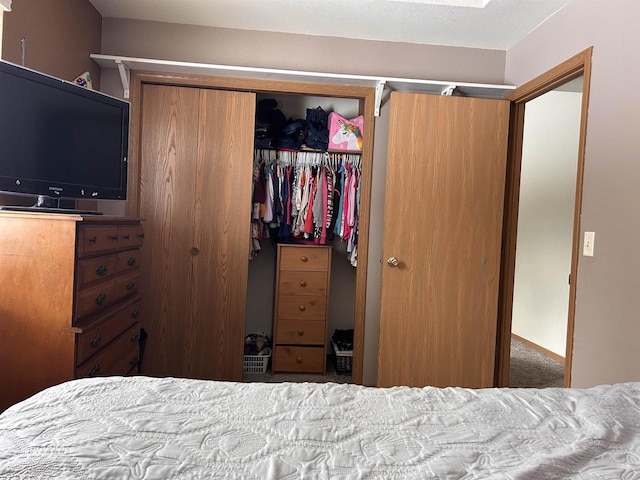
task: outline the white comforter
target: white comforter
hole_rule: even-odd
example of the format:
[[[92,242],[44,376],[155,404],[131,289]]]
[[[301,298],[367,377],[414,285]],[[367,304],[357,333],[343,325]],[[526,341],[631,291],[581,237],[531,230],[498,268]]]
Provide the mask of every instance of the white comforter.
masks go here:
[[[385,390],[344,384],[274,384],[213,382],[170,378],[116,377],[78,380],[46,390],[0,414],[0,478],[167,479],[254,478],[302,479],[338,478],[539,479],[640,479],[640,383],[598,387],[586,390],[558,389],[496,389],[476,390],[397,387]]]

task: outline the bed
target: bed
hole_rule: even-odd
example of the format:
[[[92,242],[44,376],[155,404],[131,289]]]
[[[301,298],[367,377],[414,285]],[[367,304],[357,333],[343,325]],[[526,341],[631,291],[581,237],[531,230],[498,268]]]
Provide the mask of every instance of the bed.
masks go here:
[[[237,478],[308,479],[338,478],[343,479],[468,479],[483,478],[508,479],[613,478],[630,480],[640,478],[640,382],[583,389],[507,389],[417,388],[399,387],[383,389],[345,384],[280,383],[236,383],[167,378],[131,377],[107,377],[71,381],[48,389],[6,410],[0,417],[0,478],[173,479]]]

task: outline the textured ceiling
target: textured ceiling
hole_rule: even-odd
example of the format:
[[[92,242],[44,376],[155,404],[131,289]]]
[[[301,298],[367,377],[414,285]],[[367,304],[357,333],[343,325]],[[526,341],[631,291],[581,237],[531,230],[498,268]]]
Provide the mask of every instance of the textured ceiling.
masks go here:
[[[441,5],[442,0],[90,0],[102,16],[229,28],[388,41],[507,50],[571,0],[490,0],[484,8]],[[478,0],[465,2],[472,5],[478,4]]]

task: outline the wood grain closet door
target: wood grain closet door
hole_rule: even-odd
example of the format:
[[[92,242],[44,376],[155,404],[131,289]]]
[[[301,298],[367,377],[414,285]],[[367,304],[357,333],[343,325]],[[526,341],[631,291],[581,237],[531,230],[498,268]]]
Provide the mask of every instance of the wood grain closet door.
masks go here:
[[[377,386],[407,385],[486,387],[493,386],[502,219],[509,111],[508,101],[426,95],[394,92],[391,97],[391,110],[386,185],[378,371]],[[392,257],[398,259],[397,267],[387,261]]]
[[[149,375],[234,380],[241,380],[249,236],[249,219],[255,98],[253,94],[222,92],[193,88],[151,85],[144,85],[142,94],[140,214],[145,220],[144,262],[146,266],[144,324],[149,334],[143,365],[144,373]]]

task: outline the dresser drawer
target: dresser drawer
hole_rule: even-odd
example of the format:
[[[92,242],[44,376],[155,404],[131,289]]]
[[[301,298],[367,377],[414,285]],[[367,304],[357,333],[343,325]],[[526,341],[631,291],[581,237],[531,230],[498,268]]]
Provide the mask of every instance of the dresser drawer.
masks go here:
[[[120,248],[130,248],[141,247],[143,243],[144,236],[143,229],[141,225],[120,225],[118,228],[119,244]]]
[[[308,271],[282,270],[279,274],[278,288],[281,295],[326,295],[327,291],[328,277],[328,273],[320,271]]]
[[[117,257],[117,267],[119,272],[130,270],[137,267],[141,265],[141,252],[138,248],[134,250],[130,250],[118,253],[116,259]]]
[[[279,251],[280,257],[280,270],[296,270],[319,271],[327,271],[329,267],[329,256],[331,251],[326,247],[281,246]]]
[[[313,345],[323,345],[325,341],[325,323],[313,320],[279,320],[276,341],[277,344],[290,344]]]
[[[117,258],[114,254],[101,257],[93,258],[78,261],[77,272],[77,284],[78,288],[82,288],[87,284],[99,280],[103,280],[116,273],[118,268],[117,265]]]
[[[126,275],[119,275],[114,278],[96,285],[79,291],[77,295],[75,318],[74,323],[88,316],[104,312],[118,302],[123,299],[138,292],[140,274],[139,269]]]
[[[116,301],[138,292],[140,284],[140,273],[139,269],[123,275],[119,276],[115,279],[115,289]]]
[[[323,296],[299,295],[281,295],[278,300],[277,312],[276,313],[278,322],[284,319],[319,320],[324,322],[325,318],[327,299]]]
[[[117,300],[115,293],[115,284],[114,280],[109,280],[96,285],[82,290],[78,292],[76,301],[75,322],[85,317],[105,311],[113,305]]]
[[[76,365],[80,365],[89,358],[98,352],[131,326],[136,323],[139,317],[141,300],[136,301],[116,310],[116,311],[101,318],[84,328],[82,328],[82,333],[79,333],[76,338],[77,351],[76,358]]]
[[[137,364],[139,356],[139,345],[138,341],[140,326],[136,323],[110,344],[105,347],[95,355],[76,369],[76,378],[99,376],[120,375],[127,375]]]
[[[96,253],[114,251],[119,248],[118,225],[90,226],[83,225],[79,227],[78,244],[78,256],[81,257]]]
[[[276,349],[275,363],[273,369],[280,372],[298,372],[323,373],[324,369],[324,347],[309,347],[277,346]]]

